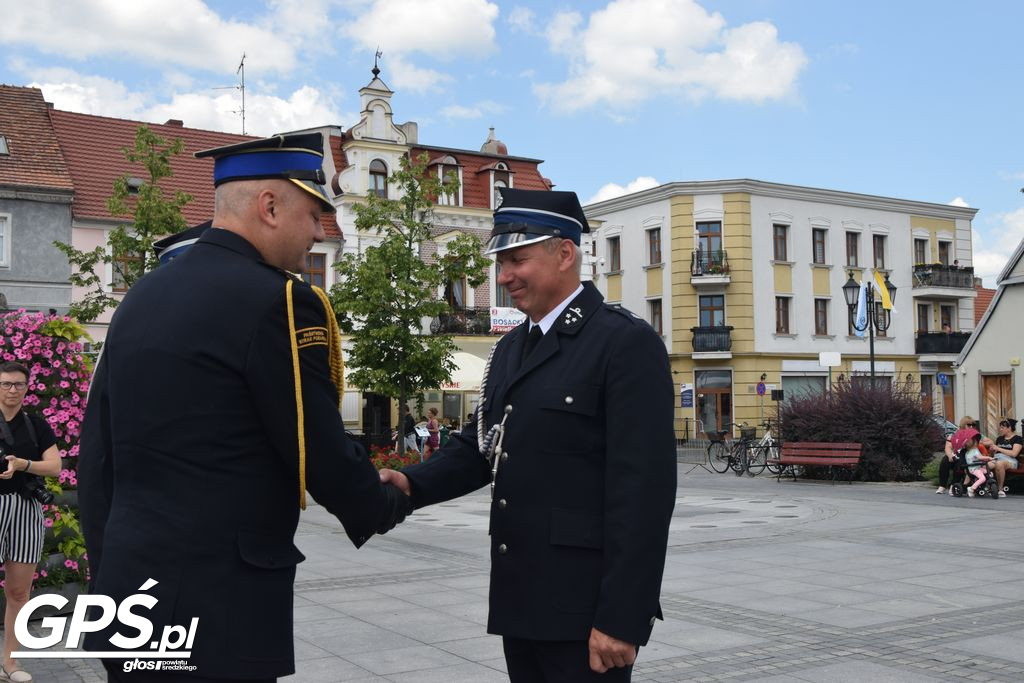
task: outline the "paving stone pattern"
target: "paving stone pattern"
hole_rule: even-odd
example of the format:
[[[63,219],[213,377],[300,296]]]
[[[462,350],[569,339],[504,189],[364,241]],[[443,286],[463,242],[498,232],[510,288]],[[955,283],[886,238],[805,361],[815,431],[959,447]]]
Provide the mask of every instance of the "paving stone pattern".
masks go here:
[[[996,501],[938,496],[925,484],[838,484],[718,475],[683,466],[661,598],[665,621],[658,623],[634,670],[633,681],[858,681],[914,683],[932,681],[1024,681],[1024,605],[1022,593],[1024,494]],[[500,639],[486,634],[488,581],[487,490],[417,512],[403,526],[355,551],[337,522],[316,505],[303,512],[296,543],[308,558],[299,568],[295,589],[296,675],[282,680],[302,682],[506,682]],[[92,682],[106,680],[94,659],[23,661],[37,681]]]

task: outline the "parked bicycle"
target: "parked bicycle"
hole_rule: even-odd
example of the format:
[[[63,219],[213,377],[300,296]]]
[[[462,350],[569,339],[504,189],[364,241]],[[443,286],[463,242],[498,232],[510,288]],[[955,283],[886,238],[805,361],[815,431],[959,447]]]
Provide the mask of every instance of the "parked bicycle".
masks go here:
[[[708,446],[708,462],[715,471],[723,474],[731,468],[738,476],[743,474],[747,467],[746,446],[747,440],[741,436],[740,440],[730,440],[731,434],[729,430],[707,432],[708,436],[711,441]],[[734,423],[730,426],[739,428],[742,435],[751,436],[745,423],[741,424]]]
[[[759,474],[767,467],[772,474],[779,474],[782,468],[778,462],[779,458],[780,444],[772,435],[771,423],[765,422],[761,424],[765,429],[764,436],[756,443],[752,441],[747,443],[746,469],[747,473],[752,476]]]

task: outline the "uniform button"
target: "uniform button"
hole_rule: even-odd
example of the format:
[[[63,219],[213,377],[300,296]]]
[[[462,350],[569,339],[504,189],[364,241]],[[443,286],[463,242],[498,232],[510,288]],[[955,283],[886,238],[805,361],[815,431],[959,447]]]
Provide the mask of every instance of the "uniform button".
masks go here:
[[[505,451],[500,457],[501,462],[505,462],[509,459],[509,454]]]
[[[498,548],[499,555],[500,554],[506,554],[508,550],[507,545],[505,544],[500,544]]]
[[[501,499],[498,501],[498,505],[500,509],[505,509],[507,506],[507,500],[505,499]]]
[[[512,412],[513,408],[512,404],[507,404],[504,409],[504,413],[508,414]]]
[[[649,624],[653,627],[654,626],[656,621],[656,617],[651,617]]]
[[[571,404],[575,401],[574,400],[572,396],[566,396],[564,400],[566,404]]]

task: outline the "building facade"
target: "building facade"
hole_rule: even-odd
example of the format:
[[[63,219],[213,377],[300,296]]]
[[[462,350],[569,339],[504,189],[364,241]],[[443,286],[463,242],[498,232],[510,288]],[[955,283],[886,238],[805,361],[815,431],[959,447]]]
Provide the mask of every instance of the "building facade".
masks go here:
[[[610,302],[617,302],[649,321],[664,337],[681,397],[677,415],[681,432],[689,435],[732,429],[732,423],[758,424],[775,413],[770,390],[783,390],[783,396],[827,391],[830,379],[858,381],[869,373],[868,340],[854,331],[842,289],[851,275],[856,283],[878,271],[897,288],[897,300],[888,328],[875,337],[876,374],[888,382],[910,382],[933,411],[952,416],[957,388],[952,365],[974,326],[971,224],[975,209],[748,180],[672,183],[585,207],[587,216],[601,225],[593,236],[598,286]],[[841,364],[830,368],[820,365],[820,352],[839,352]]]
[[[71,207],[74,194],[71,176],[50,122],[48,107],[39,89],[0,85],[0,309],[66,312],[71,300],[70,268],[66,257],[53,246],[55,241],[70,243],[72,239]]]
[[[997,279],[997,289],[977,328],[957,359],[959,379],[964,389],[959,396],[956,414],[976,416],[980,421],[984,435],[996,435],[998,422],[1005,417],[1020,419],[1024,398],[1024,383],[1020,373],[1022,350],[1020,340],[1024,325],[1024,239],[1017,247]]]

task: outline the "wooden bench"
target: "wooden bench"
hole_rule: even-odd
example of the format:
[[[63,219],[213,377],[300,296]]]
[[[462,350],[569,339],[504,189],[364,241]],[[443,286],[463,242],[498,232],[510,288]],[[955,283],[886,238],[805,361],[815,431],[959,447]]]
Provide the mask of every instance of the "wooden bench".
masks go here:
[[[787,470],[791,472],[795,482],[797,478],[795,466],[823,466],[829,468],[833,485],[838,470],[845,469],[851,473],[850,481],[852,482],[852,472],[860,462],[862,445],[858,443],[798,442],[786,442],[782,444],[778,460],[773,463],[781,466],[776,480],[781,481],[782,474]]]

